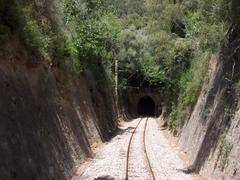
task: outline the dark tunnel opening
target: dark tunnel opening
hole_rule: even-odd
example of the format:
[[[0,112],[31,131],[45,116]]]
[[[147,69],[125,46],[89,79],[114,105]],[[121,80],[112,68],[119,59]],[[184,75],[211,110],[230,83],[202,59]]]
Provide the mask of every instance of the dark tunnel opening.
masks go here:
[[[147,117],[155,116],[155,104],[152,98],[148,96],[144,96],[146,97],[143,97],[139,100],[138,105],[138,115],[141,116],[149,116]]]

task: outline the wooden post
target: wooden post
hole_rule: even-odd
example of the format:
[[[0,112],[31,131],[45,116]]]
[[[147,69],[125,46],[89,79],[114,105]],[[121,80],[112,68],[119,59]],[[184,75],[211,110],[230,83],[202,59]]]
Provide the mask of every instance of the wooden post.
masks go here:
[[[118,59],[115,59],[115,97],[116,103],[115,101],[116,105],[117,111],[117,116],[119,119],[119,102],[118,87],[118,77],[119,79],[118,74],[118,70],[119,72],[118,67]]]

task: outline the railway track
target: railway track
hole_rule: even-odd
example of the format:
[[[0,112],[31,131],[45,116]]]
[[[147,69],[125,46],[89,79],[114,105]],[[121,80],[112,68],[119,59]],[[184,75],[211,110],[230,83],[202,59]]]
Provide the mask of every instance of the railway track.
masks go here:
[[[131,179],[130,174],[134,174],[134,171],[133,173],[135,167],[130,167],[131,164],[130,164],[132,160],[138,161],[138,157],[131,159],[131,154],[135,153],[134,152],[133,148],[133,140],[135,135],[136,137],[136,132],[138,131],[140,124],[141,126],[143,122],[144,123],[143,132],[140,133],[143,133],[139,142],[142,142],[142,149],[143,147],[142,153],[144,154],[140,154],[144,157],[143,160],[142,164],[145,164],[141,166],[145,166],[144,170],[146,170],[147,168],[148,174],[152,177],[148,177],[148,179],[150,179],[155,180],[155,176],[152,168],[148,153],[146,147],[146,132],[147,128],[148,118],[141,118],[138,123],[131,135],[128,145],[127,156],[126,168],[126,172],[125,179],[127,180]],[[132,156],[134,156],[133,154]]]

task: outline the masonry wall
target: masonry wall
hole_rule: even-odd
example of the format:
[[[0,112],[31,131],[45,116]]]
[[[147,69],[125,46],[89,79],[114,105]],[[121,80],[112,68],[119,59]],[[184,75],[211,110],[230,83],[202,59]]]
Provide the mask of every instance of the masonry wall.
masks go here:
[[[161,95],[158,89],[144,88],[129,88],[124,91],[123,92],[122,97],[122,101],[124,113],[133,118],[138,117],[138,104],[141,98],[147,96],[148,96],[154,101],[155,105],[155,115],[157,116],[161,115],[162,110],[162,106]]]

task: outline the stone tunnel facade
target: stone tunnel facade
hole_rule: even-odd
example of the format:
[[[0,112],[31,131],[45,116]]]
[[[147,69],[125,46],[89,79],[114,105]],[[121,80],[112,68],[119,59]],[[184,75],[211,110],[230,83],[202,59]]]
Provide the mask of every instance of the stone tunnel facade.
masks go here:
[[[162,106],[161,95],[159,89],[149,88],[128,88],[123,92],[122,96],[123,103],[122,101],[123,106],[123,110],[125,114],[129,116],[134,118],[142,116],[152,116],[156,117],[160,115],[161,115],[162,110]]]

